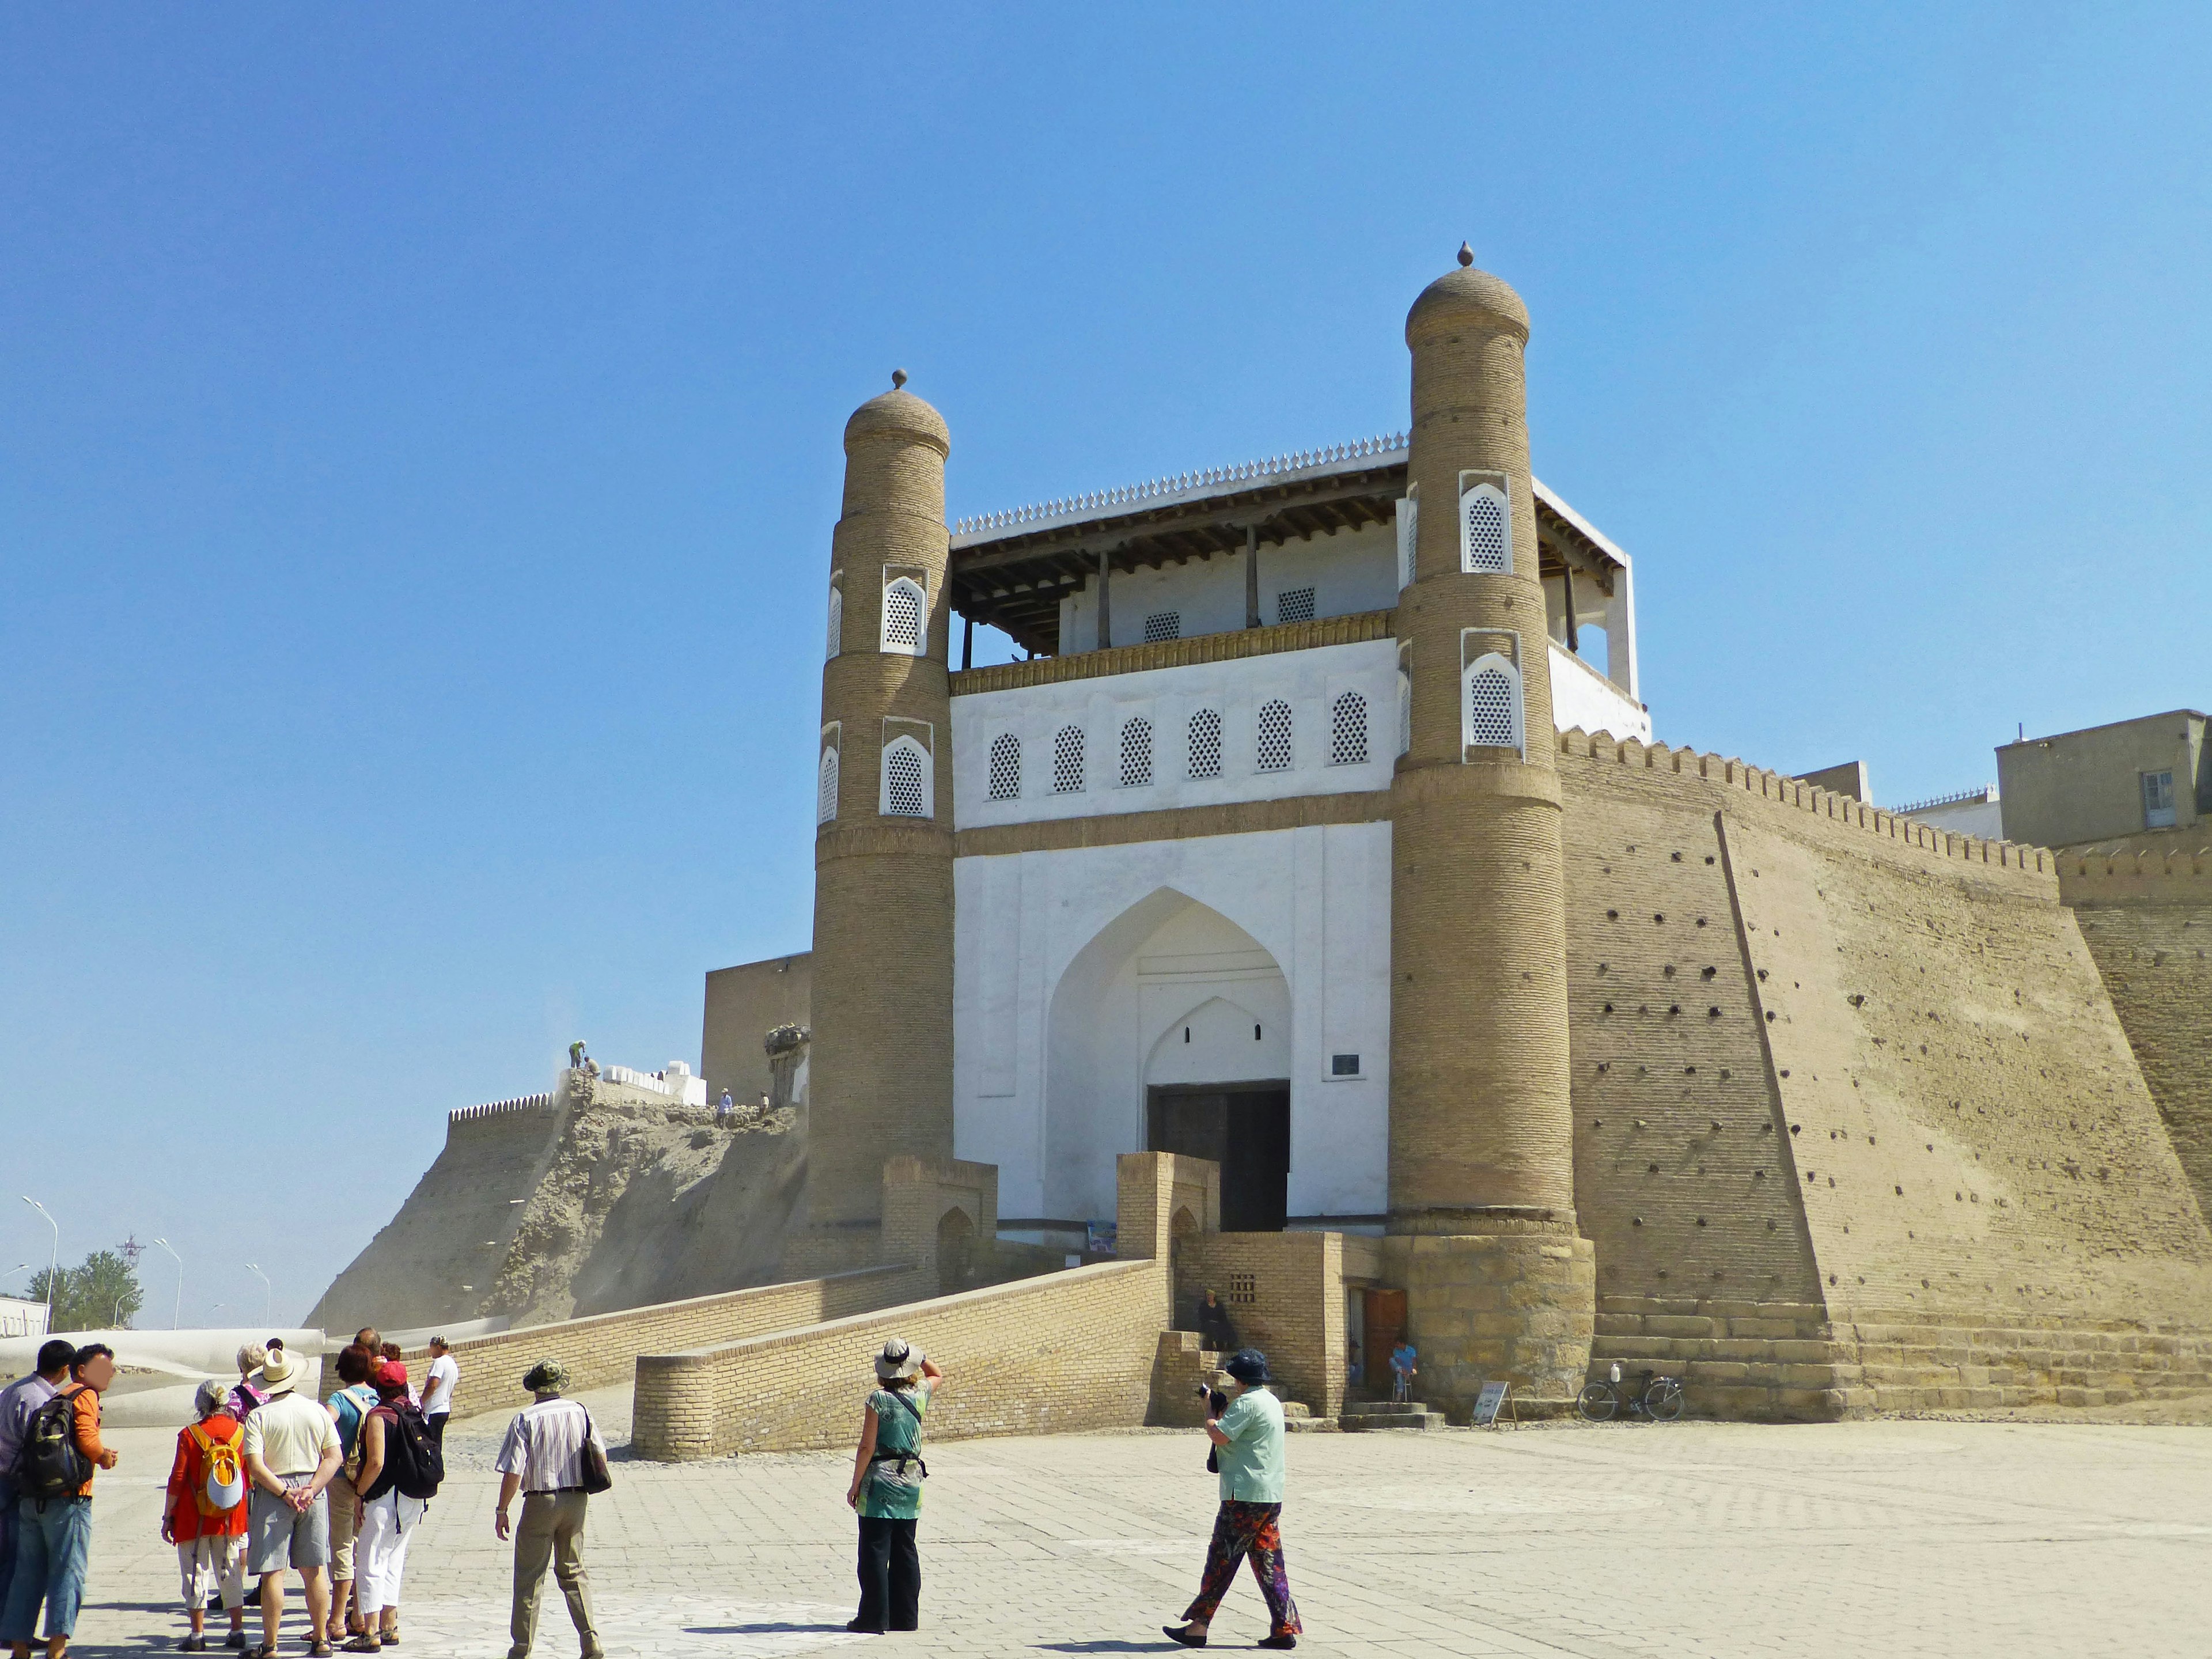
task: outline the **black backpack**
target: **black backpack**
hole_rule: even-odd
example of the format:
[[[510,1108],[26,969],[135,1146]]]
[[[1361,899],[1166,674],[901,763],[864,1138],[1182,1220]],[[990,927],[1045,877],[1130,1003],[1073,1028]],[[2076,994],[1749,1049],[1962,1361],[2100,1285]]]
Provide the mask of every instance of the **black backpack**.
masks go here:
[[[72,1389],[60,1393],[39,1407],[27,1421],[12,1476],[21,1493],[40,1502],[76,1495],[93,1476],[92,1466],[76,1444],[74,1431],[74,1398],[82,1389]]]
[[[395,1488],[404,1496],[427,1501],[436,1495],[444,1474],[441,1449],[432,1437],[419,1407],[403,1401],[376,1408],[389,1413],[384,1448],[384,1468],[372,1490],[362,1496],[371,1499]]]

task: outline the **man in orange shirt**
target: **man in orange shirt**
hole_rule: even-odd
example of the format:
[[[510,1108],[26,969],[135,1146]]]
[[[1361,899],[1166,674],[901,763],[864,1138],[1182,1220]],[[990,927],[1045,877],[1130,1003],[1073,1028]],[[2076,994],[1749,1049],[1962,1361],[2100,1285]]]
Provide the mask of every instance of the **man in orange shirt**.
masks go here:
[[[71,1440],[86,1473],[76,1492],[40,1497],[27,1487],[19,1498],[19,1539],[15,1570],[4,1612],[0,1610],[0,1640],[9,1644],[15,1659],[28,1659],[39,1607],[44,1602],[48,1659],[59,1659],[65,1652],[82,1599],[89,1546],[93,1471],[115,1468],[118,1454],[101,1444],[98,1396],[115,1381],[117,1369],[112,1347],[96,1342],[77,1349],[71,1370],[72,1382],[55,1397],[70,1401]]]

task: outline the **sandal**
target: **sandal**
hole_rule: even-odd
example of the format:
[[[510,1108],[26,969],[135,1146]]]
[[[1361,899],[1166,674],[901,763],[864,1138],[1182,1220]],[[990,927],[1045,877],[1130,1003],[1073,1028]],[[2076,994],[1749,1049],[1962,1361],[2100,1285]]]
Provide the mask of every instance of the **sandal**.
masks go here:
[[[379,1639],[372,1634],[365,1632],[353,1638],[344,1644],[342,1650],[349,1653],[374,1653],[380,1650]]]
[[[1170,1639],[1187,1647],[1203,1648],[1207,1644],[1208,1636],[1206,1632],[1194,1632],[1187,1623],[1184,1626],[1162,1626],[1164,1632]]]

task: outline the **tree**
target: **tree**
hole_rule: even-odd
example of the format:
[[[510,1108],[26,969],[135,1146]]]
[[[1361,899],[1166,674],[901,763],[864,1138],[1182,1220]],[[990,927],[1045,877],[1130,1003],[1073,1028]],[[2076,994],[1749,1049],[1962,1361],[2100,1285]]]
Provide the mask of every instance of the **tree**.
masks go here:
[[[58,1332],[129,1328],[143,1299],[132,1265],[121,1253],[103,1249],[91,1253],[82,1264],[60,1269],[52,1286],[52,1317],[51,1329]],[[44,1269],[32,1278],[27,1294],[29,1299],[43,1302],[49,1299],[49,1273]]]

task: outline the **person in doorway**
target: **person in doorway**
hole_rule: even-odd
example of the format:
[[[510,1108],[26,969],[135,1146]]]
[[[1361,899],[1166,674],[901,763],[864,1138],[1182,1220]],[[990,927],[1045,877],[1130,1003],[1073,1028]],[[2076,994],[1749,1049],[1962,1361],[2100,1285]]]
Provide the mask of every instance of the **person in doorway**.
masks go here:
[[[548,1358],[537,1362],[522,1379],[535,1401],[512,1420],[495,1464],[502,1478],[494,1528],[501,1541],[513,1535],[515,1545],[509,1659],[527,1659],[534,1641],[545,1572],[550,1564],[580,1642],[582,1659],[603,1659],[581,1551],[590,1498],[585,1488],[586,1446],[606,1450],[586,1410],[577,1402],[561,1398],[569,1377],[561,1361]],[[524,1497],[520,1527],[512,1526],[508,1510],[518,1492]]]
[[[1235,1352],[1239,1346],[1237,1333],[1225,1309],[1218,1301],[1213,1290],[1209,1288],[1203,1290],[1199,1312],[1199,1326],[1202,1347],[1212,1352],[1224,1354]]]
[[[356,1483],[361,1498],[361,1525],[356,1546],[354,1586],[362,1632],[344,1644],[348,1652],[373,1652],[399,1641],[398,1604],[408,1545],[426,1507],[426,1501],[399,1492],[392,1443],[401,1431],[402,1413],[413,1414],[405,1367],[396,1360],[384,1360],[370,1376],[378,1401],[363,1419],[361,1430],[361,1463]]]
[[[341,1467],[342,1453],[332,1415],[325,1407],[295,1392],[301,1364],[280,1348],[269,1353],[260,1373],[270,1396],[246,1417],[241,1442],[248,1483],[248,1571],[258,1576],[264,1641],[250,1651],[255,1659],[276,1659],[287,1567],[300,1573],[305,1587],[313,1659],[328,1659],[331,1546],[327,1487]]]
[[[361,1515],[360,1490],[356,1480],[362,1464],[362,1423],[377,1403],[377,1393],[368,1379],[380,1360],[372,1358],[369,1351],[357,1343],[347,1346],[335,1358],[334,1367],[342,1386],[327,1401],[338,1434],[343,1463],[327,1489],[331,1522],[332,1595],[325,1638],[335,1644],[362,1631],[362,1622],[350,1604]]]
[[[921,1577],[915,1534],[927,1468],[920,1455],[922,1423],[943,1372],[901,1338],[888,1340],[874,1362],[879,1387],[867,1400],[847,1502],[859,1515],[860,1607],[848,1631],[869,1633],[917,1630]]]
[[[16,1556],[7,1603],[0,1613],[0,1640],[9,1644],[15,1659],[28,1659],[40,1607],[44,1604],[48,1659],[61,1659],[68,1646],[82,1603],[88,1562],[93,1484],[95,1471],[115,1468],[119,1456],[100,1441],[99,1396],[112,1385],[118,1373],[112,1347],[96,1342],[75,1350],[66,1382],[27,1419],[16,1468],[19,1486]],[[83,1477],[81,1484],[42,1496],[34,1483],[57,1474],[38,1451],[50,1443]],[[65,1429],[56,1419],[66,1413]],[[64,1434],[69,1451],[61,1450]]]
[[[25,1431],[33,1415],[66,1385],[76,1348],[69,1340],[56,1338],[45,1342],[38,1352],[33,1373],[10,1382],[0,1394],[0,1609],[4,1609],[13,1571],[16,1545],[18,1492],[13,1474]]]
[[[195,1395],[196,1423],[179,1432],[161,1528],[162,1539],[177,1547],[184,1603],[189,1617],[189,1632],[178,1643],[180,1652],[208,1651],[205,1618],[211,1601],[218,1601],[231,1626],[226,1646],[236,1651],[246,1648],[243,1601],[246,1536],[248,1510],[241,1450],[243,1427],[231,1413],[228,1391],[218,1379],[201,1382]]]
[[[1346,1381],[1349,1387],[1357,1388],[1364,1382],[1364,1374],[1360,1344],[1356,1338],[1346,1336]]]
[[[1418,1352],[1409,1339],[1401,1336],[1392,1350],[1389,1359],[1392,1380],[1392,1401],[1402,1403],[1409,1401],[1412,1381],[1418,1374]]]
[[[441,1334],[432,1338],[428,1347],[432,1358],[422,1390],[421,1407],[434,1443],[442,1448],[443,1433],[454,1402],[459,1377],[458,1364],[452,1357],[449,1345]]]
[[[1163,1626],[1164,1634],[1183,1646],[1205,1647],[1210,1626],[1241,1562],[1247,1556],[1271,1616],[1271,1633],[1256,1645],[1271,1649],[1294,1649],[1303,1625],[1289,1589],[1279,1529],[1285,1483],[1284,1417],[1281,1404],[1261,1384],[1267,1380],[1266,1356],[1249,1347],[1232,1355],[1218,1385],[1230,1403],[1217,1418],[1210,1410],[1206,1431],[1218,1455],[1219,1505],[1199,1593],[1185,1612],[1183,1626]]]

